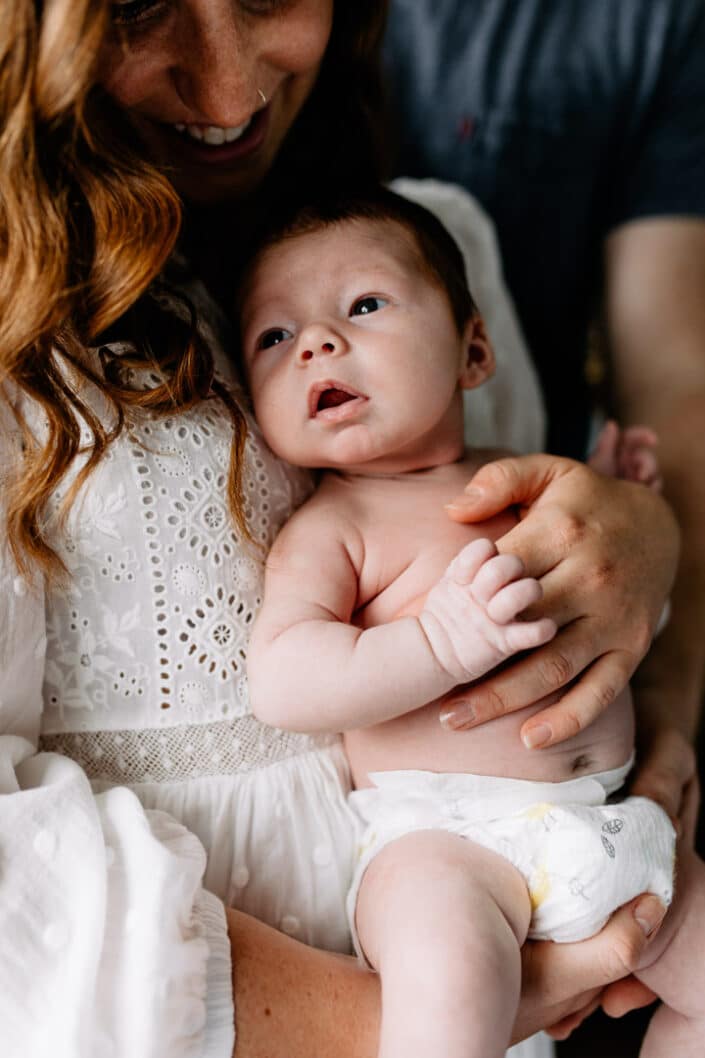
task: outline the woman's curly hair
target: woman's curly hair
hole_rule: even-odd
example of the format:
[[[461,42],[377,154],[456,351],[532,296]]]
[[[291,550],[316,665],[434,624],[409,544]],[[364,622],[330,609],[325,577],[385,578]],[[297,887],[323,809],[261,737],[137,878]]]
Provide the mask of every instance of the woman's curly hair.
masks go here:
[[[232,418],[234,434],[228,489],[231,511],[240,529],[246,533],[240,478],[247,424],[235,398],[215,377],[212,353],[197,331],[194,311],[174,313],[165,307],[160,277],[181,230],[181,201],[168,179],[142,156],[125,119],[96,85],[96,66],[111,17],[109,0],[0,0],[0,389],[22,432],[21,456],[15,468],[2,468],[9,546],[21,571],[37,568],[51,577],[61,573],[61,562],[46,538],[46,502],[73,466],[79,467],[63,504],[64,512],[122,428],[129,408],[141,408],[158,415],[174,414],[210,397],[220,397]],[[380,0],[336,0],[332,36],[318,82],[285,148],[304,179],[310,142],[325,142],[336,152],[349,148],[349,129],[355,129],[356,164],[370,172],[378,172],[379,53],[386,4]],[[134,353],[95,355],[108,336],[122,333],[134,341]],[[25,399],[40,409],[46,427],[39,439],[20,410]],[[149,367],[162,381],[148,389],[131,387],[129,380],[138,367]],[[95,414],[97,394],[109,413]]]

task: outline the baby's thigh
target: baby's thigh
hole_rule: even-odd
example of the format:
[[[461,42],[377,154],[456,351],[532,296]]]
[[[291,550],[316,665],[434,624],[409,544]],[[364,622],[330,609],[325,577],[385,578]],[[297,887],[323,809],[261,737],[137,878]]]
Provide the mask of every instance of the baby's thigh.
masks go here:
[[[386,959],[413,958],[416,952],[426,966],[435,953],[447,973],[449,952],[456,952],[460,961],[473,961],[478,951],[509,943],[521,945],[526,937],[531,913],[530,902],[525,881],[516,869],[504,858],[470,841],[444,831],[424,830],[410,833],[386,845],[369,864],[361,880],[355,912],[355,923],[361,947],[371,965],[383,973]]]

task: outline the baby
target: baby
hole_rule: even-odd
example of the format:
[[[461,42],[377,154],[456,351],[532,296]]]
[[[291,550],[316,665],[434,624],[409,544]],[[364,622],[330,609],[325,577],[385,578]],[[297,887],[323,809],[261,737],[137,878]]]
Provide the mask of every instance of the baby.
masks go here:
[[[243,354],[257,418],[271,449],[294,465],[325,469],[315,494],[283,528],[268,558],[264,603],[253,634],[248,661],[252,709],[267,724],[302,731],[343,731],[354,784],[350,802],[361,822],[358,864],[348,901],[356,951],[382,974],[381,1058],[500,1058],[508,1045],[520,988],[520,947],[527,936],[570,942],[598,931],[614,909],[645,890],[671,900],[674,830],[662,808],[641,797],[612,802],[633,763],[634,720],[628,690],[586,731],[546,750],[530,752],[518,737],[521,724],[547,701],[466,732],[448,732],[439,723],[437,698],[555,635],[552,620],[521,618],[542,594],[515,556],[499,554],[494,544],[516,521],[510,511],[480,526],[452,523],[443,508],[495,452],[464,450],[462,389],[479,386],[493,371],[493,352],[466,285],[462,256],[443,226],[423,208],[382,189],[302,209],[260,247],[243,285],[239,303]],[[642,1058],[670,1058],[677,1037],[680,1056],[703,1055],[702,1022],[675,1008],[670,995],[651,1023]],[[671,965],[670,947],[641,978],[656,989],[664,976],[681,981],[702,956],[686,945]],[[637,473],[651,478],[654,460],[629,453],[629,434],[619,454],[613,426],[597,461],[642,467]],[[649,436],[636,434],[633,448],[649,449]]]

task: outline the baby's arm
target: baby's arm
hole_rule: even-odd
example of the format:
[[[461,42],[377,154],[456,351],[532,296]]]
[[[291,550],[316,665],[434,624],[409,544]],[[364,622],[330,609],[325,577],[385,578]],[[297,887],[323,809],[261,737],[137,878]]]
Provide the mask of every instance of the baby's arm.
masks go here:
[[[253,633],[247,661],[252,709],[261,720],[276,726],[305,731],[341,731],[376,724],[413,710],[448,692],[455,684],[476,679],[512,654],[545,643],[556,631],[552,620],[518,621],[517,615],[541,597],[538,582],[524,577],[521,562],[513,556],[499,556],[489,540],[477,540],[463,549],[429,593],[422,613],[363,630],[349,623],[359,605],[358,578],[365,550],[360,534],[332,521],[328,513],[314,502],[299,510],[279,535],[267,562],[264,603]]]

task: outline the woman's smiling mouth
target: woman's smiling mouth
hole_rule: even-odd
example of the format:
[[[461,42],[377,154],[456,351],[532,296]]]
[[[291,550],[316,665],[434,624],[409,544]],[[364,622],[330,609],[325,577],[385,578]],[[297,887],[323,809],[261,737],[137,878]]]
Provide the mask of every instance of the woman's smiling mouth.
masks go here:
[[[237,126],[226,127],[194,123],[181,123],[162,124],[160,128],[164,135],[168,136],[170,145],[169,153],[178,164],[205,165],[221,165],[247,158],[257,152],[266,138],[270,122],[270,109],[268,105],[257,111],[246,121]]]
[[[239,139],[250,125],[253,120],[251,116],[245,123],[235,127],[205,126],[195,124],[189,125],[178,123],[173,126],[176,131],[185,134],[199,142],[203,142],[211,146],[219,146],[225,143],[231,143]]]

